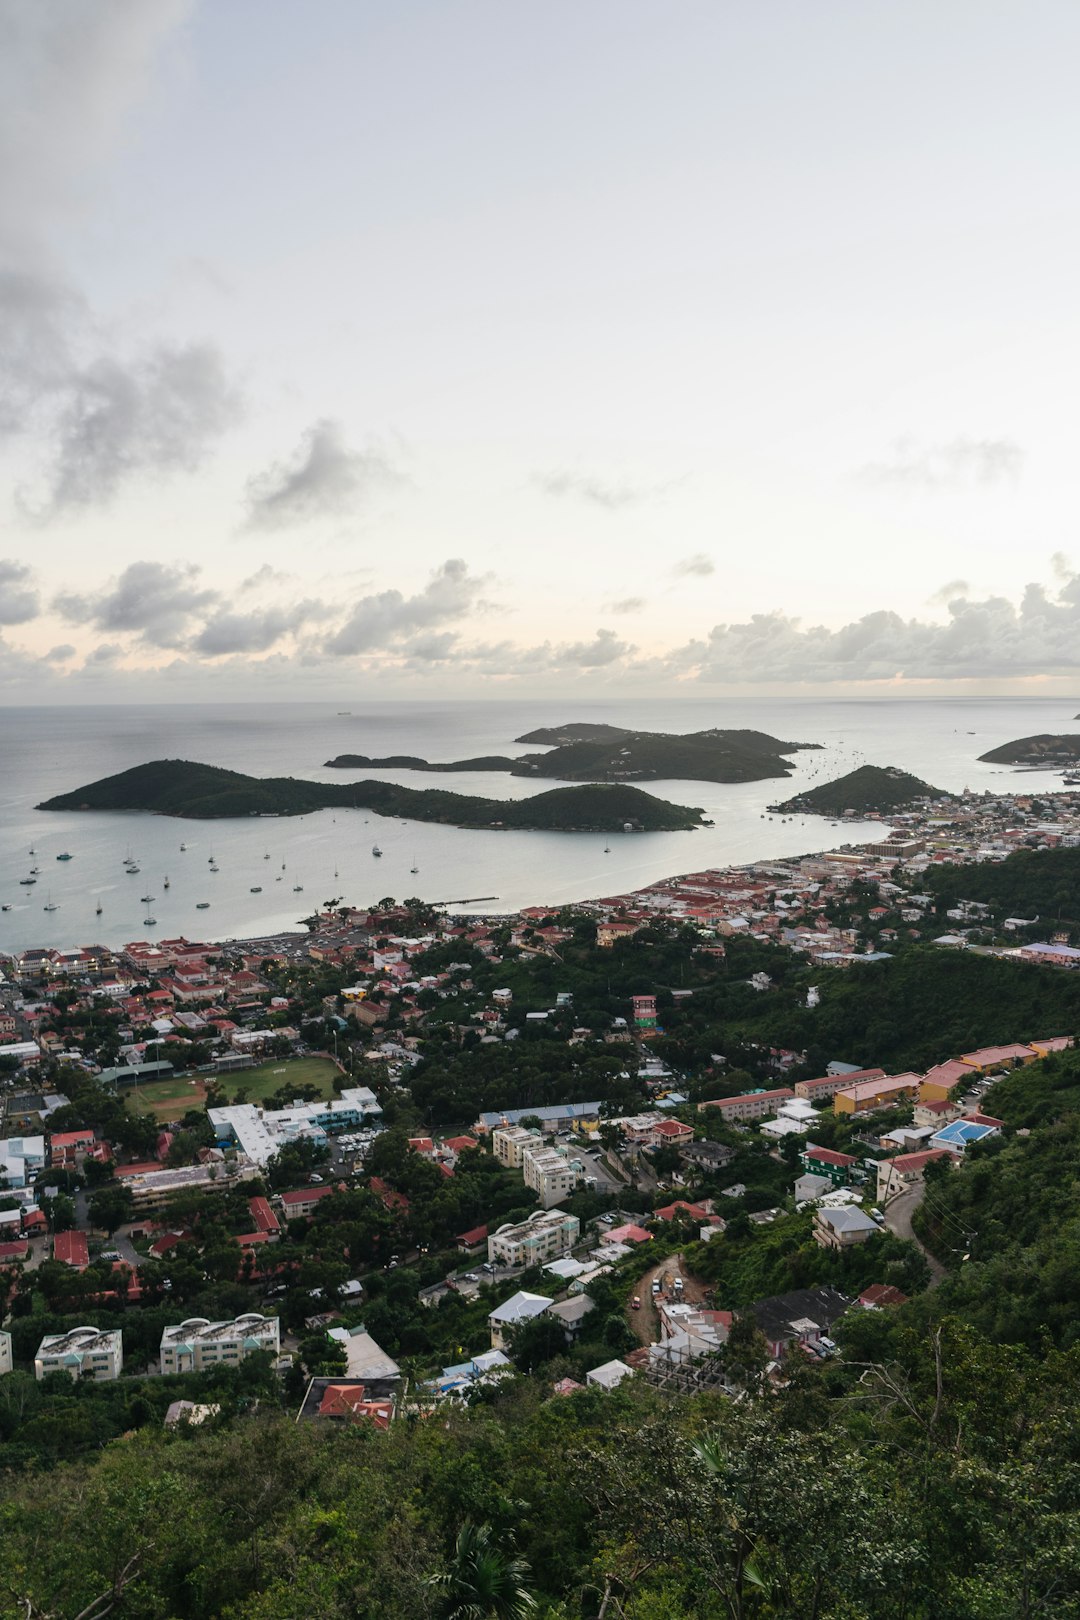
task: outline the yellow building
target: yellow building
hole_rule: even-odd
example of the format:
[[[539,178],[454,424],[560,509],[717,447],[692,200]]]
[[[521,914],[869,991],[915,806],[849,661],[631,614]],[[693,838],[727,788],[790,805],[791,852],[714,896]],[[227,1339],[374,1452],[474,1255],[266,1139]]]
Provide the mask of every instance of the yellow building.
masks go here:
[[[836,1093],[832,1103],[836,1114],[860,1114],[882,1108],[892,1107],[904,1101],[913,1100],[918,1094],[920,1077],[912,1073],[899,1076],[864,1082]]]

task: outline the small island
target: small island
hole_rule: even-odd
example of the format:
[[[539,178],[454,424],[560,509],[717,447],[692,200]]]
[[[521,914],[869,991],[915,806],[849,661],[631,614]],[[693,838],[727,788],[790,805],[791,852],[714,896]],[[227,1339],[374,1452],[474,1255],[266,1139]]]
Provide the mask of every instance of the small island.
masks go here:
[[[894,767],[867,766],[860,767],[840,778],[800,793],[783,803],[769,808],[785,814],[802,813],[836,817],[872,813],[888,815],[911,809],[917,801],[943,797],[941,791],[910,774]]]
[[[1055,769],[1072,766],[1080,761],[1080,734],[1040,734],[1019,739],[1002,745],[980,756],[980,762],[1013,765],[1031,768]]]
[[[420,790],[372,780],[326,784],[290,778],[257,778],[215,766],[181,760],[155,760],[38,804],[39,810],[140,811],[198,820],[248,816],[297,816],[328,808],[369,810],[378,814],[469,828],[600,832],[689,830],[703,824],[703,811],[666,801],[626,784],[592,785],[555,789],[519,800],[504,801],[431,789]]]
[[[546,746],[550,751],[512,758],[496,755],[436,764],[408,754],[374,759],[360,754],[342,754],[326,762],[326,769],[394,768],[439,772],[468,771],[502,771],[515,776],[589,782],[688,780],[734,783],[789,776],[794,766],[785,756],[820,744],[787,742],[751,729],[714,729],[686,734],[636,731],[598,723],[571,723],[561,727],[539,729],[516,738],[515,742]]]

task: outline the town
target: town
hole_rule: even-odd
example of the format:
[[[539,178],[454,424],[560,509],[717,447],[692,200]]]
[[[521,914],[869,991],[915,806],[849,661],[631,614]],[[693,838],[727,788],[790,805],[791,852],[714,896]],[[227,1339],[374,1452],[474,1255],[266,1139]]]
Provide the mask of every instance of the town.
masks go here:
[[[1017,1084],[1068,1057],[1076,1026],[1078,799],[969,796],[917,806],[864,848],[672,879],[630,895],[507,917],[455,916],[413,901],[323,911],[307,935],[214,944],[180,939],[27,951],[4,962],[0,999],[0,1372],[34,1378],[46,1399],[71,1381],[136,1383],[149,1422],[200,1423],[253,1387],[307,1419],[387,1427],[403,1414],[471,1400],[511,1376],[542,1375],[559,1396],[634,1379],[662,1390],[716,1389],[730,1397],[791,1381],[793,1359],[842,1359],[854,1314],[898,1309],[940,1282],[954,1253],[979,1242],[947,1205],[948,1180],[1018,1134]],[[901,1028],[884,1003],[892,983],[896,1004],[927,1010]],[[949,1011],[935,1022],[932,1000],[946,981]]]

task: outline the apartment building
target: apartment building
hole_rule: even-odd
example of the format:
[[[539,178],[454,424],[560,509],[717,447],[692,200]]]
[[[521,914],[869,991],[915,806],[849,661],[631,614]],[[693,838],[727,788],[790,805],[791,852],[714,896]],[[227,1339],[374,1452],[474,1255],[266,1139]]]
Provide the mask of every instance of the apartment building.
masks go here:
[[[524,1222],[514,1225],[506,1224],[488,1237],[488,1260],[511,1266],[541,1264],[570,1252],[580,1235],[580,1223],[577,1217],[557,1209],[536,1212]]]
[[[891,1107],[916,1098],[919,1092],[920,1076],[910,1073],[886,1079],[867,1081],[837,1092],[833,1099],[834,1113],[860,1114]]]
[[[160,1362],[162,1375],[202,1371],[217,1365],[236,1366],[254,1351],[268,1350],[277,1355],[280,1348],[279,1319],[246,1312],[232,1321],[213,1322],[203,1318],[188,1319],[163,1331],[160,1346]]]
[[[852,1071],[839,1075],[828,1075],[817,1078],[795,1082],[794,1089],[796,1096],[814,1103],[830,1100],[840,1091],[847,1089],[856,1084],[885,1078],[885,1071],[879,1068]]]
[[[123,1366],[122,1334],[120,1330],[103,1330],[85,1326],[75,1328],[64,1334],[46,1335],[39,1345],[34,1364],[35,1376],[40,1382],[49,1372],[65,1372],[74,1382],[83,1377],[101,1381],[119,1378]]]
[[[13,1368],[12,1336],[9,1332],[0,1330],[0,1376],[11,1372]]]
[[[538,1133],[517,1125],[510,1124],[501,1126],[492,1132],[492,1145],[493,1155],[504,1168],[521,1171],[525,1151],[542,1147],[542,1138]]]
[[[813,1233],[815,1240],[820,1247],[845,1250],[866,1242],[878,1234],[880,1229],[875,1221],[859,1208],[847,1206],[834,1209],[820,1208],[815,1211]]]
[[[877,1196],[879,1205],[885,1207],[887,1201],[922,1182],[927,1164],[944,1158],[954,1165],[959,1163],[958,1155],[942,1148],[937,1148],[891,1158],[880,1162],[877,1171]]]
[[[781,1103],[792,1099],[796,1095],[791,1088],[779,1088],[698,1103],[698,1112],[715,1108],[726,1122],[746,1122],[773,1117],[777,1112]]]
[[[574,1191],[580,1177],[580,1170],[563,1152],[539,1144],[538,1139],[534,1138],[534,1145],[523,1152],[521,1166],[524,1182],[537,1196],[546,1211],[551,1209]]]

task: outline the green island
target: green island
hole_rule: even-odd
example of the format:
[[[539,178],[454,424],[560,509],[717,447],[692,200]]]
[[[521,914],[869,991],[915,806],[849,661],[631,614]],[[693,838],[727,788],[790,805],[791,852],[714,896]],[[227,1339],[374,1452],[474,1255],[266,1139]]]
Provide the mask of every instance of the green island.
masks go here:
[[[941,791],[899,768],[868,766],[860,767],[840,778],[800,793],[783,803],[769,808],[785,813],[797,812],[840,817],[848,812],[860,815],[871,811],[886,814],[908,810],[915,800],[942,797]]]
[[[378,781],[325,784],[287,777],[257,778],[215,766],[181,760],[152,761],[45,801],[38,810],[137,810],[198,820],[245,816],[295,816],[329,808],[365,809],[380,814],[471,828],[611,832],[624,830],[667,831],[692,829],[702,823],[702,810],[670,803],[626,784],[600,784],[556,789],[521,800],[504,801],[431,789],[418,790]]]
[[[1073,765],[1080,762],[1080,734],[1039,734],[1011,741],[979,756],[980,762],[1044,767]]]
[[[408,755],[375,758],[345,753],[325,762],[328,769],[393,768],[432,771],[505,771],[514,776],[555,778],[572,781],[693,780],[733,783],[789,776],[794,766],[785,756],[820,744],[787,742],[758,731],[746,729],[713,729],[685,734],[640,731],[596,723],[571,723],[560,727],[539,729],[514,739],[518,742],[545,746],[550,751],[517,757],[491,756],[436,764]]]

